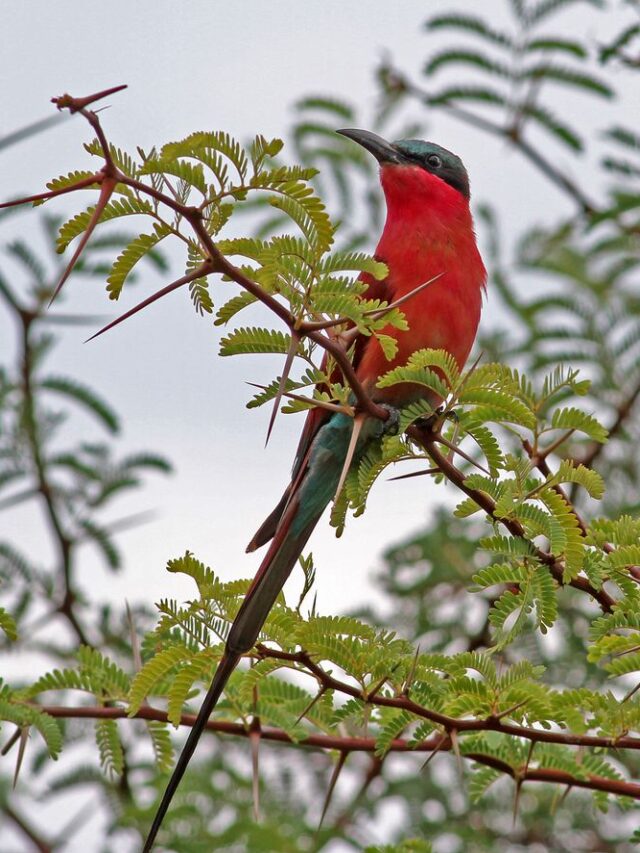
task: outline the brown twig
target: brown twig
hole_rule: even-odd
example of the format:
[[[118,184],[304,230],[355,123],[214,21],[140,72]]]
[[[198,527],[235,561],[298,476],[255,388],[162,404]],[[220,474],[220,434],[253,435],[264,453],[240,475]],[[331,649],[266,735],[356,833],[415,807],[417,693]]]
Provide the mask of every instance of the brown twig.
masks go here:
[[[21,832],[33,845],[35,849],[43,853],[53,853],[54,847],[47,841],[19,814],[8,803],[4,803],[1,808],[6,816]]]
[[[524,529],[518,521],[507,518],[499,518],[495,513],[495,502],[488,494],[471,488],[466,484],[466,477],[437,447],[437,434],[429,433],[414,426],[408,430],[410,437],[423,447],[436,465],[447,478],[463,492],[470,497],[493,519],[504,526],[513,535],[519,538],[527,539]],[[568,581],[568,585],[590,595],[600,606],[604,612],[611,612],[616,601],[603,589],[596,589],[585,577],[576,577]],[[554,555],[533,545],[533,553],[543,564],[547,565],[554,579],[561,585],[565,585],[563,562]]]
[[[400,698],[377,696],[373,704],[405,709],[429,719],[435,718],[449,722],[449,730],[459,733],[477,731],[496,731],[537,742],[617,749],[640,749],[640,738],[629,737],[611,738],[541,730],[506,724],[495,718],[483,720],[457,720],[435,712],[430,712],[405,697]],[[524,780],[549,782],[599,790],[640,800],[640,784],[614,779],[607,779],[592,774],[580,779],[566,772],[539,768],[529,770],[522,776]],[[379,745],[373,737],[349,737],[313,734],[294,742],[288,733],[279,729],[261,728],[261,740],[346,752],[359,752],[374,753]],[[108,719],[130,718],[168,722],[167,712],[144,705],[134,714],[128,714],[126,708],[116,707],[88,706],[79,707],[44,705],[37,708],[55,718]],[[430,753],[434,751],[452,751],[451,738],[438,733],[422,741],[415,743],[403,738],[394,739],[388,746],[388,751],[401,752]],[[210,719],[206,724],[207,731],[247,738],[250,734],[249,728],[242,724]],[[510,765],[484,753],[466,753],[462,751],[462,757],[493,767],[513,776],[515,771]],[[313,666],[313,674],[317,677],[321,672],[321,680],[333,689],[363,698],[357,689],[335,679],[319,667]],[[308,666],[309,660],[305,653],[289,654],[274,651],[273,655],[289,660],[293,657]],[[180,719],[180,725],[193,726],[197,715],[183,714]]]

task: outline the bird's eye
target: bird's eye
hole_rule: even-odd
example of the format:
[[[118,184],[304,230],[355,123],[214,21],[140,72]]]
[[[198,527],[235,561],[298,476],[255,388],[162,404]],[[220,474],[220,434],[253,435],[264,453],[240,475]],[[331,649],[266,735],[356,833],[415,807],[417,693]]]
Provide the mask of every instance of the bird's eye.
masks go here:
[[[439,169],[442,165],[442,161],[440,157],[436,154],[430,154],[426,159],[427,165],[434,169]]]

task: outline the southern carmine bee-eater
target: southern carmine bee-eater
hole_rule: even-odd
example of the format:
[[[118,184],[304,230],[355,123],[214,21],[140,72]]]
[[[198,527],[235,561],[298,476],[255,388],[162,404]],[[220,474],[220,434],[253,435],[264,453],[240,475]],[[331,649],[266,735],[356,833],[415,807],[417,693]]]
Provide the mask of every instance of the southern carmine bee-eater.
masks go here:
[[[389,362],[376,338],[362,336],[355,343],[354,366],[359,380],[373,402],[397,409],[426,394],[424,387],[403,383],[379,390],[377,380],[391,368],[405,364],[412,353],[424,348],[445,349],[463,368],[474,341],[479,321],[486,272],[477,247],[469,205],[469,180],[461,158],[434,143],[418,140],[401,140],[391,144],[370,131],[352,129],[337,131],[364,147],[380,163],[380,177],[387,208],[386,224],[374,255],[388,266],[388,275],[383,282],[363,274],[368,286],[366,297],[391,303],[416,291],[402,306],[409,327],[405,332],[390,326],[382,331],[397,340],[397,354]],[[368,442],[380,439],[385,427],[382,421],[372,417],[353,418],[319,408],[309,411],[296,455],[291,481],[279,503],[254,536],[247,551],[272,541],[233,623],[218,668],[167,787],[143,850],[150,851],[161,823],[207,721],[240,657],[252,648],[275,601],[314,528],[341,483],[345,461],[351,455],[356,461]],[[357,441],[352,440],[358,421]],[[431,281],[423,290],[419,286]]]

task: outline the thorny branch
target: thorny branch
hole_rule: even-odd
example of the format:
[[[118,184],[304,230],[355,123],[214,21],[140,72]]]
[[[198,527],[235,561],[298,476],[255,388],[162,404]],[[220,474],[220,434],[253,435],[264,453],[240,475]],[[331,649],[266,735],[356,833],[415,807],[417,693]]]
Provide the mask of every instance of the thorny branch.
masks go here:
[[[537,742],[617,749],[640,749],[640,738],[627,737],[611,738],[554,732],[504,724],[497,718],[478,720],[455,719],[426,709],[406,697],[386,697],[378,695],[369,699],[353,686],[334,678],[312,661],[304,652],[289,654],[260,647],[261,655],[289,661],[295,660],[330,688],[361,699],[375,705],[404,709],[437,723],[445,729],[445,736],[439,733],[415,744],[404,738],[393,739],[389,745],[388,752],[423,753],[453,750],[452,733],[480,731],[496,731]],[[640,800],[640,784],[591,774],[580,777],[556,769],[540,768],[517,768],[492,756],[481,753],[463,753],[463,757],[480,764],[496,768],[521,781],[538,781],[599,790]],[[131,718],[167,722],[167,712],[144,705],[133,715],[121,707],[83,706],[77,707],[41,705],[39,709],[56,718],[109,719]],[[376,753],[378,745],[375,738],[313,734],[296,742],[300,746],[339,751],[343,753],[357,752]],[[251,735],[250,726],[218,720],[208,720],[205,727],[208,731],[245,738]],[[261,727],[261,740],[290,744],[294,743],[289,734],[281,729]],[[195,725],[196,715],[182,714],[179,723],[189,727]]]

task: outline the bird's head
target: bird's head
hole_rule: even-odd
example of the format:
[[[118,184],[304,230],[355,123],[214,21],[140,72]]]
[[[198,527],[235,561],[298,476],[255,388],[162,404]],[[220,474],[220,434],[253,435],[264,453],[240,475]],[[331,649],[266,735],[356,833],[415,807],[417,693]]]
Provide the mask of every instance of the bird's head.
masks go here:
[[[468,202],[470,193],[468,174],[460,158],[446,149],[432,142],[414,139],[400,140],[390,143],[371,131],[357,129],[342,129],[337,132],[356,142],[372,154],[380,164],[381,168],[383,186],[388,196],[390,191],[414,195],[431,194],[443,192],[448,196],[452,191]]]

